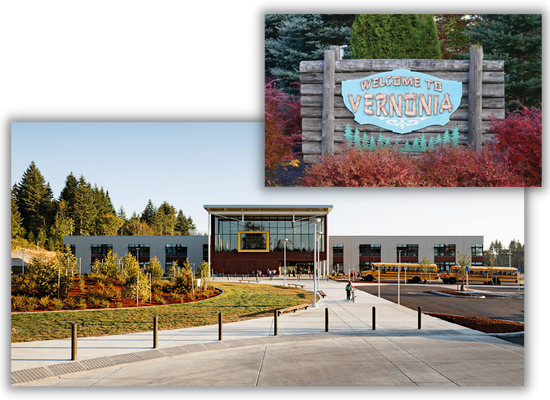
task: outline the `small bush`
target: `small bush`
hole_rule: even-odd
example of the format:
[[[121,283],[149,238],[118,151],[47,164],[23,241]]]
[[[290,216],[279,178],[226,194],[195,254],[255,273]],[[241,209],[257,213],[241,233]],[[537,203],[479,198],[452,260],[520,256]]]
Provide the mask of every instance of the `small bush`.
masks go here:
[[[80,298],[78,303],[78,307],[81,309],[86,309],[87,307],[87,303],[85,298]]]
[[[503,120],[493,120],[491,130],[496,132],[495,141],[491,144],[496,151],[501,153],[505,156],[509,168],[521,175],[525,181],[526,186],[542,186],[542,110],[535,108],[530,109],[522,105],[521,108],[511,113]]]
[[[37,299],[33,297],[29,297],[25,306],[25,310],[28,311],[34,311],[36,308],[37,303]]]
[[[59,310],[63,309],[64,305],[64,304],[63,300],[55,298],[52,301],[52,308],[55,310]]]
[[[50,304],[50,302],[51,300],[49,296],[42,296],[38,301],[38,302],[42,309],[47,310]]]
[[[340,155],[327,156],[323,162],[310,166],[302,179],[303,186],[342,187],[374,187],[387,186],[396,187],[419,186],[420,182],[417,170],[412,159],[391,148],[383,148],[368,152],[359,151],[354,147],[346,149],[342,146]]]
[[[491,151],[485,150],[475,151],[468,148],[443,146],[428,152],[418,158],[417,164],[422,181],[422,186],[447,187],[513,187],[524,186],[524,182],[519,175],[509,170],[504,163],[499,161]]]
[[[72,296],[68,296],[65,301],[66,306],[70,309],[73,309],[77,308],[78,304],[78,300],[76,297]]]
[[[505,159],[491,148],[475,152],[469,148],[449,146],[439,146],[413,157],[402,154],[392,148],[382,148],[371,151],[359,151],[354,147],[341,149],[341,155],[327,156],[323,162],[313,165],[307,170],[302,182],[306,186],[371,187],[384,186],[400,187],[404,186],[445,187],[520,187],[525,185],[521,175],[510,170]]]
[[[116,308],[121,308],[123,305],[123,303],[121,302],[116,302],[114,303]]]
[[[25,295],[15,295],[17,296],[12,296],[12,306],[13,310],[22,310],[26,307],[28,297]]]

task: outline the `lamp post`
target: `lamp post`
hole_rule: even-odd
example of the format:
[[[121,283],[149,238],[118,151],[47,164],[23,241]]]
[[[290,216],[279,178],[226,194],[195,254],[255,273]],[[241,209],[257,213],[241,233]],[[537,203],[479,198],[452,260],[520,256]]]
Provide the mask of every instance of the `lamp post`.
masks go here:
[[[22,251],[22,276],[24,273],[24,268],[25,262],[24,257],[25,249],[20,250]]]
[[[286,266],[286,250],[288,239],[289,238],[285,238],[283,239],[284,245],[284,286],[286,286],[286,275],[287,271]]]
[[[398,305],[400,305],[400,280],[401,258],[401,254],[402,250],[398,250],[399,255],[398,272]]]
[[[317,243],[316,239],[317,233],[317,224],[322,220],[319,218],[309,218],[309,222],[314,224],[314,272],[313,280],[314,288],[314,303],[311,307],[317,307],[316,296],[317,291],[316,282],[316,275],[317,261],[316,257],[317,249]]]

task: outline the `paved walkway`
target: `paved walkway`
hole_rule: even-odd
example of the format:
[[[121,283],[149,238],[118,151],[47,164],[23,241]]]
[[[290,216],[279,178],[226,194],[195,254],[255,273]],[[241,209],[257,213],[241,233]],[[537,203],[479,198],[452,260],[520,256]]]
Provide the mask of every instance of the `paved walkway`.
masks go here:
[[[278,336],[273,336],[273,317],[223,324],[223,341],[218,341],[218,325],[159,331],[158,349],[152,349],[152,332],[78,339],[78,361],[71,361],[71,339],[11,344],[12,385],[109,385],[137,386],[144,385],[211,386],[368,385],[385,386],[413,385],[524,386],[524,348],[488,335],[426,315],[422,315],[422,330],[418,329],[417,312],[360,291],[354,304],[345,301],[344,283],[321,281],[321,289],[328,295],[317,303],[318,307],[282,315],[278,320]],[[325,332],[325,308],[329,308],[329,333]],[[372,329],[372,306],[376,307],[376,330]],[[260,284],[282,284],[282,279],[264,280]],[[300,280],[309,291],[313,289],[312,280]],[[287,279],[287,283],[298,283],[296,279]]]

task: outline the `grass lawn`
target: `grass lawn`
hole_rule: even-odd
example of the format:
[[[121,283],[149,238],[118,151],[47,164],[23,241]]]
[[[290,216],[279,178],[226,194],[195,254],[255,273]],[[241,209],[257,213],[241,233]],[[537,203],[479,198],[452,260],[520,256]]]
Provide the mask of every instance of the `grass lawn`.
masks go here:
[[[71,324],[78,324],[78,337],[110,335],[149,331],[153,330],[153,317],[159,317],[159,330],[164,330],[206,325],[217,324],[218,313],[222,311],[224,322],[231,322],[273,315],[273,310],[306,303],[313,303],[313,293],[293,288],[278,286],[255,284],[226,283],[216,282],[216,287],[223,289],[224,293],[217,297],[197,302],[171,305],[138,308],[48,312],[16,313],[11,315],[11,342],[22,342],[66,338],[71,337]]]

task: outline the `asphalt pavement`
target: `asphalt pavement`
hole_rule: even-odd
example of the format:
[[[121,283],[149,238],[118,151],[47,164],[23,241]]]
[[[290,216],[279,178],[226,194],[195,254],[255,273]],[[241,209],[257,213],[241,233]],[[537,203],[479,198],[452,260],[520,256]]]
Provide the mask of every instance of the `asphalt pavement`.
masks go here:
[[[432,293],[444,290],[456,290],[456,285],[409,284],[401,284],[399,289],[400,295],[400,304],[413,309],[421,306],[423,312],[430,312],[457,315],[499,319],[523,323],[525,318],[524,307],[524,294],[523,290],[518,294],[516,289],[502,287],[470,286],[470,292],[477,297],[449,297]],[[381,297],[395,303],[398,303],[398,289],[397,284],[389,284],[383,283],[380,289]],[[374,283],[355,283],[357,289],[378,296],[378,285]]]

